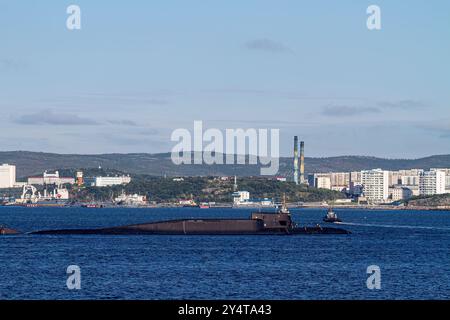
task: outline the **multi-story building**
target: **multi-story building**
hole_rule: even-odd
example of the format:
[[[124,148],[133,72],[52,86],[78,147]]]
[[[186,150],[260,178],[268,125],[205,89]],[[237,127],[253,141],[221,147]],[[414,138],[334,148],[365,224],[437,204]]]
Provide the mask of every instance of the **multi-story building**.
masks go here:
[[[350,173],[348,172],[331,172],[330,175],[331,185],[335,187],[337,187],[341,186],[346,187],[349,185],[349,181]]]
[[[389,186],[393,186],[401,183],[401,174],[397,171],[389,171]]]
[[[341,191],[349,188],[349,182],[350,172],[330,172],[328,173],[316,173],[308,175],[308,181],[309,185],[317,188],[321,188],[337,190]]]
[[[316,183],[316,179],[320,177],[326,177],[330,178],[330,174],[328,173],[312,173],[314,174],[309,174],[307,180],[308,178],[308,183],[310,186],[317,187]],[[330,180],[331,182],[331,179]]]
[[[118,176],[108,177],[110,176],[104,177],[99,176],[97,177],[86,177],[84,181],[86,185],[91,186],[100,187],[104,187],[118,185],[125,185],[131,182],[131,177],[129,176]]]
[[[409,176],[411,175],[406,175],[404,176],[400,176],[400,184],[408,186],[418,186],[419,184],[419,175],[415,176],[417,175]]]
[[[446,168],[442,169],[433,168],[430,170],[440,170],[444,172],[445,172],[445,193],[450,193],[450,168]]]
[[[241,204],[249,201],[250,197],[250,193],[247,191],[237,191],[232,194],[234,204]]]
[[[327,189],[331,189],[331,181],[330,177],[326,176],[318,176],[320,177],[316,177],[314,182],[314,186],[317,188]]]
[[[359,171],[353,171],[355,172],[350,172],[350,180],[349,187],[353,182],[353,185],[360,185],[361,183],[361,172]]]
[[[446,178],[445,171],[438,169],[432,169],[429,171],[425,171],[420,174],[419,187],[420,195],[428,195],[443,194],[446,192],[445,185]]]
[[[413,195],[413,190],[410,189],[406,187],[399,185],[395,185],[397,186],[390,187],[389,190],[389,198],[393,201],[405,200],[410,199]]]
[[[371,170],[367,170],[361,171],[361,177],[363,188],[363,193],[366,198],[369,202],[375,203],[379,203],[384,202],[388,199],[389,193],[388,186],[389,188],[389,172],[381,169],[373,169]]]
[[[16,168],[14,165],[4,164],[0,166],[0,188],[13,188],[16,182]]]

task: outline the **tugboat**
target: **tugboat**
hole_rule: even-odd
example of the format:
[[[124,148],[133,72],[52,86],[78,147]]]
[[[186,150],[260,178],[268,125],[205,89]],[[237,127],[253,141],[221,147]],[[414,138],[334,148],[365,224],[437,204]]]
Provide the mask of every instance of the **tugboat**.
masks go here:
[[[342,220],[338,218],[337,214],[334,212],[332,208],[329,208],[327,214],[323,219],[324,222],[331,223],[342,222]]]
[[[15,235],[19,234],[19,232],[13,229],[8,228],[1,225],[0,226],[0,235]]]

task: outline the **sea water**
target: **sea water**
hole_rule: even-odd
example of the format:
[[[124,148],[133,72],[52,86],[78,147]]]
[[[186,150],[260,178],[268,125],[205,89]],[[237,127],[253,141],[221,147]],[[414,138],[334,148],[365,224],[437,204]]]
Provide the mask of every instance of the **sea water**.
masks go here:
[[[343,223],[335,226],[351,230],[351,235],[240,236],[167,236],[163,235],[143,236],[67,235],[48,236],[38,235],[0,236],[0,299],[450,299],[450,211],[384,211],[349,209],[334,209]],[[217,218],[222,217],[247,218],[252,210],[244,209],[150,208],[145,209],[115,208],[92,209],[84,208],[36,208],[0,207],[0,224],[25,232],[48,229],[71,228],[93,228],[180,218]],[[327,211],[318,209],[292,209],[292,217],[300,225],[314,225],[320,222]],[[67,285],[67,268],[74,265],[79,267],[81,289],[70,290]],[[368,266],[379,266],[381,289],[368,289]]]

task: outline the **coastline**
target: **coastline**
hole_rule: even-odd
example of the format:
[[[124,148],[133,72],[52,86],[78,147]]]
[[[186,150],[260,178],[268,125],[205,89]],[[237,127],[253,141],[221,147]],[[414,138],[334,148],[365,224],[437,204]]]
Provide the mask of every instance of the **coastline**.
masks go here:
[[[430,206],[405,206],[383,205],[333,205],[335,206],[327,205],[307,205],[309,204],[299,205],[287,204],[288,208],[293,209],[321,209],[325,210],[331,207],[334,209],[359,210],[382,211],[406,211],[410,210],[419,211],[450,211],[450,206],[438,206],[434,207]],[[106,203],[101,203],[102,207],[85,208],[86,210],[90,210],[106,208],[111,209],[117,208],[146,209],[171,208],[187,209],[188,210],[192,208],[199,208],[198,206],[182,206],[175,204],[171,204],[165,203],[134,206],[130,205],[130,206],[113,205]],[[261,206],[234,206],[231,204],[222,204],[206,208],[201,208],[203,210],[226,209],[238,209],[261,210],[271,211],[276,209],[275,207]],[[81,207],[85,204],[63,205],[35,205],[8,205],[0,206],[0,208],[55,208],[72,208]]]

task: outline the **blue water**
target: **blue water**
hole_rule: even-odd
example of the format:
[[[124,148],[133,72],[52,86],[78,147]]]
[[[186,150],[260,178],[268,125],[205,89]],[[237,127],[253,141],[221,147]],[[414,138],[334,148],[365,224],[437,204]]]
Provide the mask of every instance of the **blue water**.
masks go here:
[[[450,211],[382,211],[336,210],[345,223],[340,226],[354,232],[350,235],[280,236],[103,236],[89,235],[67,236],[39,236],[25,235],[0,237],[0,299],[450,299]],[[0,207],[0,223],[25,232],[45,229],[111,226],[165,219],[197,217],[247,217],[251,211],[234,209],[96,209],[74,208],[12,208]],[[325,212],[317,209],[292,210],[294,220],[301,224],[313,224],[320,222]],[[81,269],[81,290],[68,290],[66,284],[66,267],[77,264]],[[378,265],[381,270],[381,290],[369,290],[366,285],[367,276],[366,269],[369,265]]]

